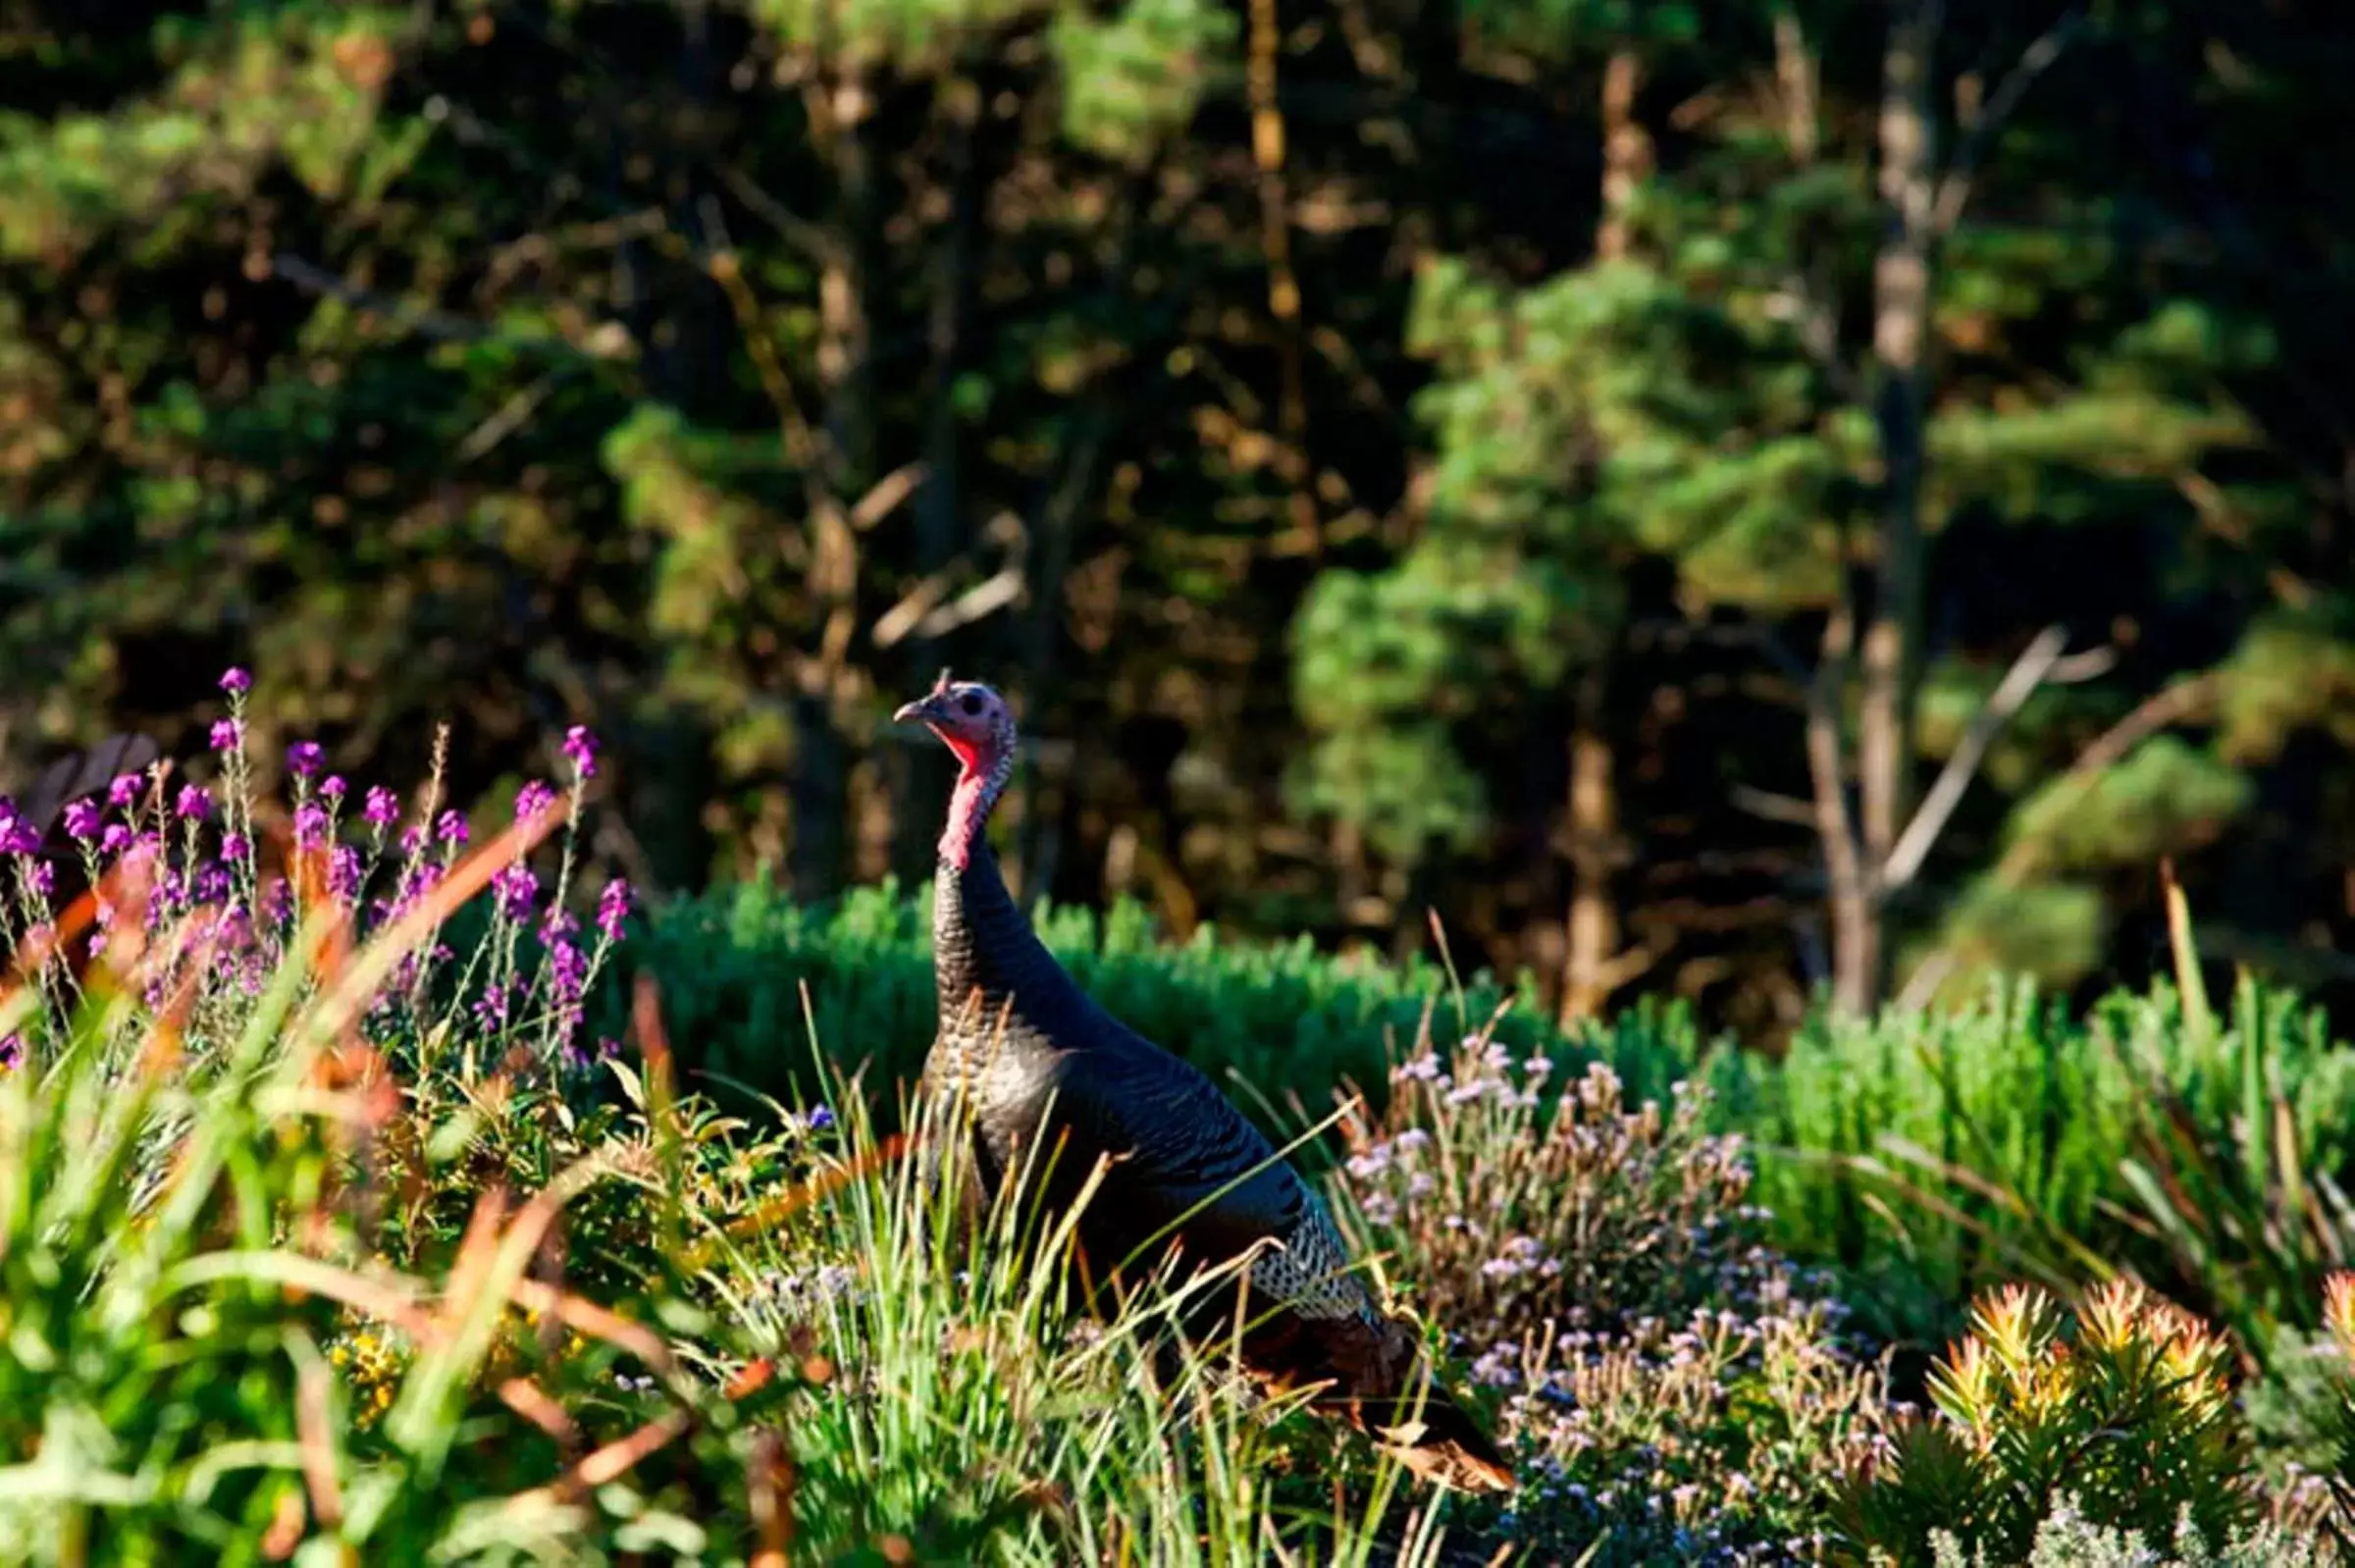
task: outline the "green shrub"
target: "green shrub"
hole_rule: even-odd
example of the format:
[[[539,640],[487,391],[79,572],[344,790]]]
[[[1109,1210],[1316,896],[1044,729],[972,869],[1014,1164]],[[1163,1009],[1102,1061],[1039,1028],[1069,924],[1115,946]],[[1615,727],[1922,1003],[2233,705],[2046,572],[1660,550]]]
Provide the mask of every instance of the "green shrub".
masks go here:
[[[2127,1269],[2177,1282],[2188,1304],[2244,1330],[2248,1289],[2236,1271],[2270,1256],[2262,1239],[2210,1233],[2200,1249],[2182,1244],[2181,1228],[2134,1218],[2157,1188],[2131,1168],[2159,1142],[2191,1137],[2205,1153],[2260,1152],[2263,1182],[2283,1170],[2267,1139],[2294,1140],[2300,1169],[2327,1176],[2355,1162],[2355,1054],[2336,1044],[2321,1012],[2245,980],[2220,1026],[2164,981],[2144,993],[2116,992],[2077,1017],[2024,983],[1993,986],[1979,1004],[1950,1014],[1891,1015],[1869,1023],[1819,1014],[1805,1023],[1782,1061],[1721,1051],[1709,1063],[1725,1124],[1748,1130],[1761,1146],[1758,1199],[1777,1213],[1776,1238],[1796,1255],[1836,1265],[1879,1331],[1930,1340],[1952,1332],[1955,1305],[2007,1279],[2029,1277],[2063,1289]],[[2319,1269],[2271,1291],[2311,1325]]]
[[[1207,924],[1183,945],[1162,944],[1142,907],[1124,900],[1103,916],[1082,909],[1044,909],[1036,918],[1045,945],[1112,1013],[1229,1086],[1246,1110],[1275,1124],[1288,1100],[1321,1105],[1340,1080],[1377,1081],[1390,1053],[1415,1036],[1435,1004],[1467,1030],[1508,1003],[1493,1031],[1514,1049],[1555,1048],[1570,1058],[1602,1056],[1648,1093],[1691,1071],[1704,1045],[1683,1008],[1643,1008],[1568,1047],[1528,998],[1482,976],[1456,996],[1445,970],[1420,962],[1402,966],[1320,954],[1306,938],[1282,947],[1229,941]],[[623,956],[620,978],[594,1012],[595,1033],[617,1033],[634,972],[656,980],[690,1079],[723,1094],[733,1085],[782,1097],[810,1090],[819,1069],[812,1038],[837,1065],[865,1065],[865,1081],[879,1089],[915,1079],[935,1031],[928,886],[911,897],[884,883],[808,907],[759,882],[673,902],[654,915]]]
[[[2187,1516],[2180,1517],[2166,1549],[2149,1543],[2143,1532],[2106,1527],[2090,1522],[2067,1499],[2039,1524],[2021,1568],[2327,1568],[2333,1560],[2319,1542],[2272,1523],[2233,1532],[2222,1548],[2212,1548]],[[1968,1554],[1953,1532],[1935,1530],[1931,1536],[1935,1568],[2006,1568],[2012,1559],[1988,1557],[1984,1544]]]
[[[2172,1540],[2181,1521],[2211,1549],[2256,1522],[2260,1496],[2224,1372],[2228,1347],[2207,1326],[2135,1286],[2121,1281],[2093,1291],[2075,1310],[2075,1334],[2064,1337],[2065,1314],[2050,1295],[2032,1286],[2010,1286],[1979,1301],[1968,1332],[1936,1367],[1929,1382],[1934,1417],[1902,1429],[1891,1451],[1848,1488],[1842,1510],[1845,1538],[1878,1561],[1906,1565],[1933,1561],[1932,1531],[1948,1532],[1962,1547],[2013,1563],[2029,1553],[2040,1526],[2067,1500],[2092,1525]]]

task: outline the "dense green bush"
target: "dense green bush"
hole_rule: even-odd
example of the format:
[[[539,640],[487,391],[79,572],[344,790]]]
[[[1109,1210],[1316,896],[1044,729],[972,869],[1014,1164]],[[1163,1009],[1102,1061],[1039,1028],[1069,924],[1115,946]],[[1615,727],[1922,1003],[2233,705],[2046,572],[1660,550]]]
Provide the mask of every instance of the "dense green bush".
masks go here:
[[[1494,1038],[1520,1051],[1547,1046],[1568,1060],[1607,1059],[1639,1093],[1659,1094],[1698,1060],[1702,1041],[1683,1009],[1648,1007],[1567,1045],[1528,999],[1481,975],[1457,992],[1442,967],[1320,954],[1306,938],[1285,947],[1230,942],[1206,925],[1184,944],[1163,944],[1142,908],[1125,901],[1103,916],[1082,909],[1043,910],[1037,920],[1044,943],[1113,1014],[1208,1071],[1272,1127],[1288,1119],[1290,1099],[1321,1112],[1337,1084],[1353,1080],[1379,1090],[1389,1055],[1417,1036],[1429,1010],[1462,1034],[1495,1019]],[[814,1037],[840,1067],[865,1066],[866,1081],[881,1091],[916,1077],[934,1032],[929,886],[909,897],[888,884],[859,889],[822,905],[803,906],[759,882],[673,902],[653,915],[623,965],[657,981],[687,1071],[722,1093],[732,1084],[768,1094],[812,1082]],[[628,990],[613,986],[600,1015],[606,1033],[618,1029]]]
[[[1708,1063],[1728,1120],[1770,1148],[1759,1186],[1785,1247],[1843,1270],[1847,1291],[1882,1333],[1927,1341],[1951,1331],[1956,1304],[2007,1279],[2028,1277],[2064,1288],[2137,1276],[2232,1331],[2238,1350],[2267,1373],[2252,1394],[2291,1443],[2310,1440],[2298,1341],[2316,1333],[2324,1273],[2355,1258],[2355,1218],[2340,1185],[2355,1163],[2355,1054],[2334,1038],[2323,1013],[2243,973],[2223,1017],[2210,1010],[2183,935],[2182,987],[2161,980],[2142,993],[2116,991],[2077,1015],[2022,986],[1995,988],[1973,1009],[1873,1021],[1811,1019],[1781,1062],[1720,1051]]]

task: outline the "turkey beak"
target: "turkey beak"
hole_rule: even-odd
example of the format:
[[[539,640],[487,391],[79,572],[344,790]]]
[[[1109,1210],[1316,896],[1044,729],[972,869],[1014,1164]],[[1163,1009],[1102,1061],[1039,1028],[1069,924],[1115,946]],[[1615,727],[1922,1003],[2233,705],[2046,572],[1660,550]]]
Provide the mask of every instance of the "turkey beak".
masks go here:
[[[894,723],[924,722],[928,724],[937,716],[933,706],[934,697],[928,696],[904,704],[893,715]]]

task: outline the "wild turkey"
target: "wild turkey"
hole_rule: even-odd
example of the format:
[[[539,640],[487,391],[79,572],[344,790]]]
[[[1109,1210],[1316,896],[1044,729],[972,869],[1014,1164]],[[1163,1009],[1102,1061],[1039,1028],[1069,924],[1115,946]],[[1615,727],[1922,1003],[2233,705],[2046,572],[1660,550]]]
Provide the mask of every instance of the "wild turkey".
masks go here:
[[[1048,954],[1008,893],[983,829],[1014,765],[1017,736],[1010,708],[992,688],[943,676],[931,693],[898,709],[895,720],[924,722],[962,764],[939,844],[933,928],[940,1030],[923,1071],[928,1093],[964,1096],[974,1123],[977,1177],[994,1191],[1042,1132],[1064,1141],[1047,1166],[1040,1198],[1064,1206],[1102,1156],[1112,1161],[1077,1228],[1083,1259],[1102,1269],[1175,1236],[1182,1263],[1205,1268],[1261,1248],[1249,1264],[1242,1345],[1244,1363],[1267,1385],[1316,1390],[1311,1402],[1371,1436],[1421,1477],[1464,1490],[1511,1490],[1512,1468],[1470,1417],[1434,1383],[1427,1391],[1414,1330],[1385,1315],[1349,1262],[1344,1244],[1324,1205],[1267,1139],[1203,1074],[1111,1017]],[[1144,1268],[1160,1261],[1158,1247],[1143,1252]],[[1231,1304],[1232,1289],[1211,1292]]]

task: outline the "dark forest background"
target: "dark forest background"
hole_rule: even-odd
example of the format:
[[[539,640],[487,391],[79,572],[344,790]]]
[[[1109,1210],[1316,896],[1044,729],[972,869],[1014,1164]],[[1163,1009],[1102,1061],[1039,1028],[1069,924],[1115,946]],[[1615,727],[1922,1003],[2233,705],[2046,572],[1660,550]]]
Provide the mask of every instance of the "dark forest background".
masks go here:
[[[799,897],[930,869],[947,758],[886,719],[944,665],[1004,686],[1030,729],[1003,855],[1020,889],[1068,903],[1139,898],[1179,936],[1201,923],[1393,950],[1424,945],[1436,910],[1460,960],[1530,970],[1566,1015],[1653,991],[1770,1038],[1823,986],[1849,1007],[1949,994],[2000,967],[2067,987],[2143,974],[2165,951],[2159,864],[2172,859],[2210,955],[2355,999],[2355,10],[2333,0],[1642,4],[1634,0],[0,0],[0,789],[73,747],[133,730],[201,772],[222,666],[252,664],[266,755],[305,735],[364,782],[417,778],[445,718],[456,797],[510,787],[577,722],[606,739],[596,855],[652,888],[687,890],[768,866]]]

